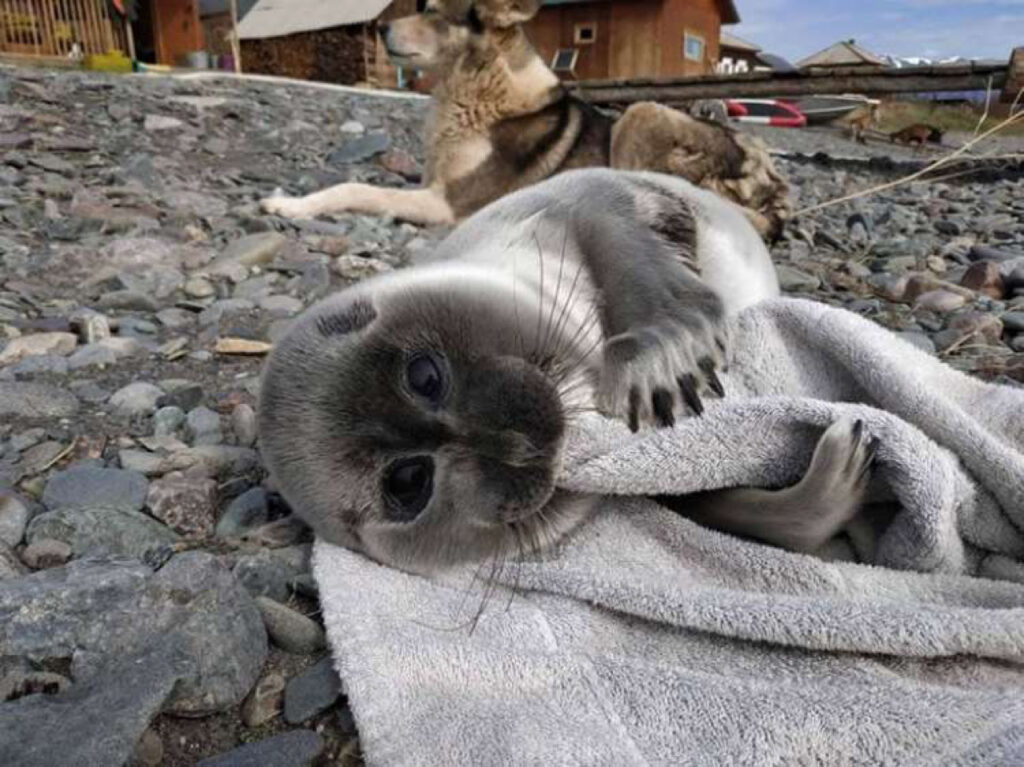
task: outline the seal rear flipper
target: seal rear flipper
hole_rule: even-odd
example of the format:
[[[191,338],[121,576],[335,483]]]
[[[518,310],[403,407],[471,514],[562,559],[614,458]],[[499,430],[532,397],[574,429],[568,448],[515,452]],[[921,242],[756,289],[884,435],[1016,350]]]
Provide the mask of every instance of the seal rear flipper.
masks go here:
[[[874,441],[866,435],[861,421],[841,420],[830,426],[820,438],[805,476],[793,486],[778,490],[755,488],[733,488],[683,496],[658,496],[655,500],[699,524],[725,532],[752,538],[796,552],[813,553],[850,523],[864,503],[874,452]]]

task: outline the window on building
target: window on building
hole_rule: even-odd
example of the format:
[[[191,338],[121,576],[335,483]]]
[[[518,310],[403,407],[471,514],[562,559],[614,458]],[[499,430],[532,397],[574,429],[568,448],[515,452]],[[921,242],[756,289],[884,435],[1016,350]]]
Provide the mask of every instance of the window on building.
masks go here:
[[[705,42],[701,36],[689,33],[684,34],[683,52],[686,59],[700,62],[704,60]]]
[[[596,39],[596,34],[597,28],[596,23],[592,22],[587,22],[574,25],[574,43],[578,45],[592,44]]]
[[[578,49],[574,48],[558,49],[552,59],[551,69],[556,72],[566,72],[573,73],[579,53]]]

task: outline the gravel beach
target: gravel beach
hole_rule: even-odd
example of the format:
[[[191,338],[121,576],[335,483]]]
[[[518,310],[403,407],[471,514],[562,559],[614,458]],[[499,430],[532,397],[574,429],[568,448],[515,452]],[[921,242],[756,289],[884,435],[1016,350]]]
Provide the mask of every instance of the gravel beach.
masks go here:
[[[298,312],[335,289],[381,271],[401,268],[428,251],[447,232],[353,214],[293,223],[260,214],[257,201],[278,186],[295,195],[348,179],[398,187],[418,185],[427,100],[220,78],[176,79],[0,67],[0,734],[0,764],[84,764],[308,764],[319,757],[358,764],[356,728],[329,663],[309,564],[310,536],[270,486],[259,461],[254,411],[262,357]],[[841,306],[870,318],[965,372],[1014,385],[1024,385],[1024,175],[1019,164],[937,181],[917,181],[796,217],[772,249],[785,292]],[[758,129],[791,183],[795,209],[803,209],[898,178],[921,164],[921,154],[882,142],[859,147],[834,130]],[[1024,152],[1024,138],[1006,138],[998,145],[1001,152]]]

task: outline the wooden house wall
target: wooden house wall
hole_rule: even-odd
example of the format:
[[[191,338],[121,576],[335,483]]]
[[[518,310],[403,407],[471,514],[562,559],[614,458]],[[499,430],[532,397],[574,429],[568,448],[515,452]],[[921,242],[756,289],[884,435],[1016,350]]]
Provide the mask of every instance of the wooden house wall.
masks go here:
[[[152,3],[153,27],[158,63],[173,65],[180,63],[185,54],[204,49],[203,31],[199,20],[197,0],[154,0]]]
[[[265,74],[340,84],[352,84],[364,81],[366,76],[363,25],[351,25],[270,38],[241,40],[241,60],[245,73]]]
[[[607,2],[580,3],[545,7],[526,26],[527,34],[548,65],[559,48],[576,48],[580,51],[575,71],[576,79],[592,79],[646,77],[669,77],[711,73],[719,57],[720,15],[715,0],[611,0]],[[705,42],[705,60],[697,62],[686,59],[683,52],[684,36],[687,31],[701,36]],[[597,36],[594,43],[587,45],[574,44],[575,24],[590,22],[597,24]]]

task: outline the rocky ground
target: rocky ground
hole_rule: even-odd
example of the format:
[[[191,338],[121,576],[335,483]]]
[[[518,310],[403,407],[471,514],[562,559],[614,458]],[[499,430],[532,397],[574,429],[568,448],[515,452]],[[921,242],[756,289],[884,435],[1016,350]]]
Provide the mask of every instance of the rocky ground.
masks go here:
[[[402,187],[418,181],[425,102],[226,80],[181,80],[0,68],[0,734],[0,764],[279,765],[358,761],[357,733],[327,656],[309,564],[309,531],[293,520],[259,465],[254,409],[261,356],[303,307],[354,279],[405,265],[444,233],[350,214],[312,222],[288,222],[261,215],[255,202],[277,185],[295,194],[347,179]],[[797,218],[773,250],[785,289],[860,312],[963,370],[1016,385],[1024,379],[1024,179],[1014,171],[913,184]],[[890,171],[861,162],[834,163],[820,156],[780,158],[798,209],[894,178]],[[849,156],[850,143],[835,135],[761,131],[770,144],[792,153]],[[884,153],[914,161],[913,152],[884,146]]]

